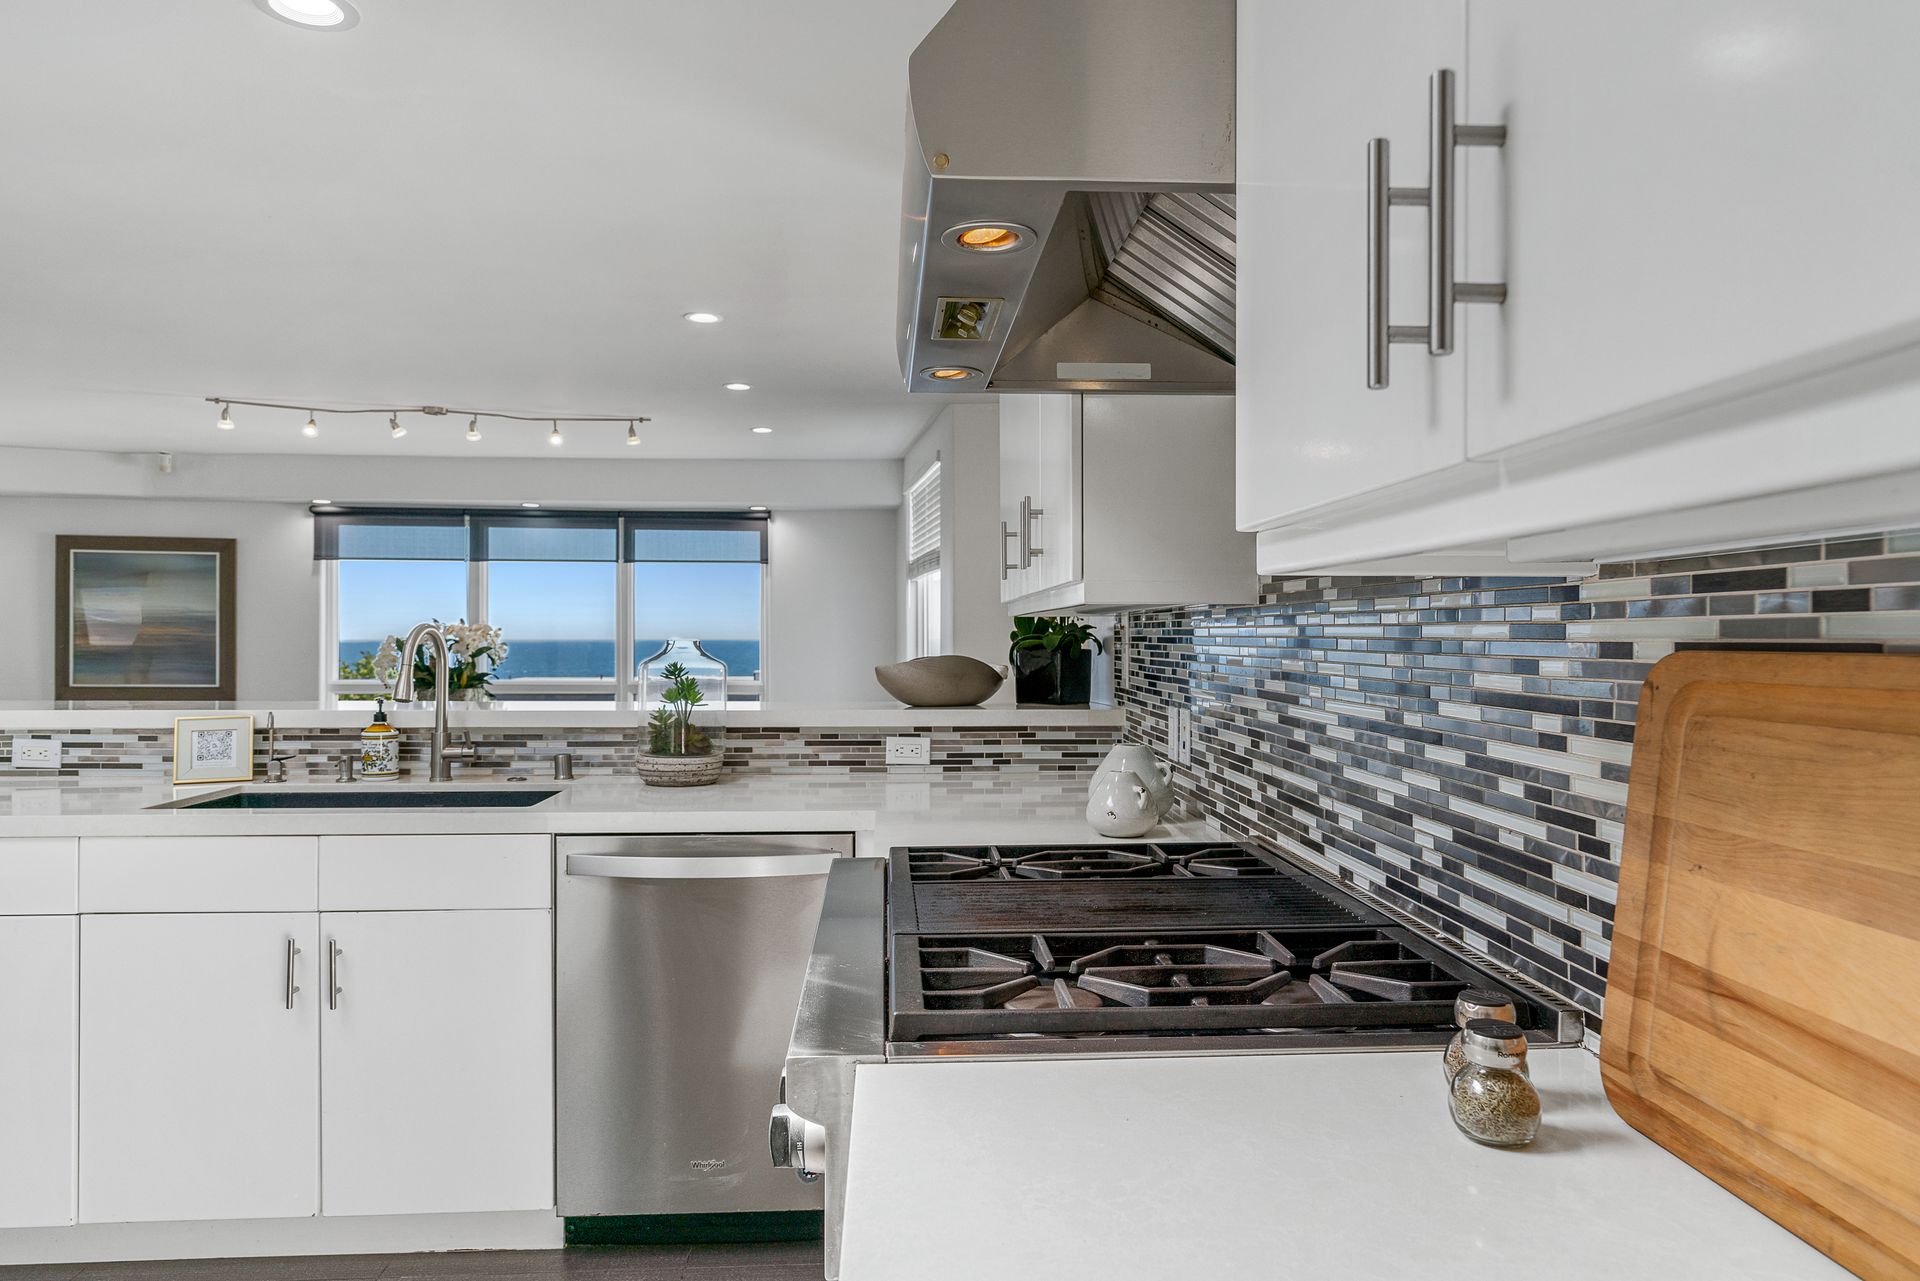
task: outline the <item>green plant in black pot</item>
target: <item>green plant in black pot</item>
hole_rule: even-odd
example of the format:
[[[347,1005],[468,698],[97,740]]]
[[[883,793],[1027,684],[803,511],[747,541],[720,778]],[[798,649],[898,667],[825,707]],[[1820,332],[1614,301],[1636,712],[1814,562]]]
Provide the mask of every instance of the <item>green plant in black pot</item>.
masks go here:
[[[1010,639],[1009,657],[1014,669],[1017,702],[1054,705],[1084,705],[1090,702],[1092,655],[1105,649],[1086,620],[1070,616],[1015,617]]]

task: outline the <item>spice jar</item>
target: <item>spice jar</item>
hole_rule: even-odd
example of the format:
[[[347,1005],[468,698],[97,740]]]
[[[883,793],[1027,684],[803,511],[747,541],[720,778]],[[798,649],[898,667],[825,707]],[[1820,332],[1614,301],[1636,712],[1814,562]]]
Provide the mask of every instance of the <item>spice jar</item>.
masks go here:
[[[1443,1072],[1449,1082],[1465,1062],[1463,1043],[1464,1029],[1469,1021],[1476,1019],[1502,1020],[1510,1023],[1516,1021],[1516,1009],[1508,994],[1496,990],[1467,988],[1458,994],[1454,1006],[1454,1022],[1459,1029],[1446,1047],[1443,1056]],[[1524,1062],[1520,1071],[1525,1071]]]
[[[1494,1147],[1518,1147],[1533,1141],[1538,1131],[1541,1110],[1539,1096],[1524,1071],[1526,1048],[1523,1031],[1509,1020],[1473,1019],[1463,1027],[1465,1063],[1449,1084],[1449,1107],[1456,1126],[1472,1140]]]

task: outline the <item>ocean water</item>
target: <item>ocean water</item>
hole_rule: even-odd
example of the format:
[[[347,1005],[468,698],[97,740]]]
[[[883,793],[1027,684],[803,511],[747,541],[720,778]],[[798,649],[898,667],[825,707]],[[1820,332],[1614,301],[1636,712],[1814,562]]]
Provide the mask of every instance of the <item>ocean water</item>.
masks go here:
[[[616,642],[596,640],[508,640],[509,658],[495,671],[498,678],[614,677]],[[719,639],[700,642],[709,654],[726,664],[731,677],[758,677],[761,663],[761,643],[754,639]],[[377,651],[380,641],[341,641],[339,649],[341,663],[352,663],[362,654]],[[666,641],[655,639],[636,640],[634,666],[659,650]]]

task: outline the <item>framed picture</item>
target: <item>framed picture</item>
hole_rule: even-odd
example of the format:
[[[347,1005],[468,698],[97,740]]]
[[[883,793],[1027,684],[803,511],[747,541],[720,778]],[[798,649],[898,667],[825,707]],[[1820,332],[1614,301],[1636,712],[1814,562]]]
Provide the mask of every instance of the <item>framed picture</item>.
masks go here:
[[[75,536],[56,536],[55,609],[55,699],[146,701],[229,701],[235,698],[235,540]]]
[[[252,776],[253,722],[250,714],[179,718],[175,720],[173,763],[173,780],[176,785],[187,784],[250,781]]]

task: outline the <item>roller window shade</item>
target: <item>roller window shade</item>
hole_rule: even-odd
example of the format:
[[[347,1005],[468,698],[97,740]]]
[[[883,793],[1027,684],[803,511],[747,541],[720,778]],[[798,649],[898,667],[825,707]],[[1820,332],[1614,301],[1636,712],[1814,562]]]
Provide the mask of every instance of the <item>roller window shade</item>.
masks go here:
[[[467,560],[469,536],[465,511],[421,512],[368,510],[318,512],[314,514],[315,560]]]
[[[626,517],[625,561],[632,562],[767,562],[767,522],[766,518],[699,515],[632,513]]]
[[[725,513],[515,512],[464,510],[337,509],[313,512],[316,560],[419,560],[601,562],[766,562],[768,520],[765,516]]]
[[[477,561],[517,561],[613,562],[619,559],[620,543],[618,513],[599,514],[474,515],[469,519],[472,532],[470,559]]]
[[[936,461],[910,488],[907,495],[908,521],[907,577],[916,578],[939,568],[942,533],[940,494],[940,464]]]

